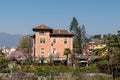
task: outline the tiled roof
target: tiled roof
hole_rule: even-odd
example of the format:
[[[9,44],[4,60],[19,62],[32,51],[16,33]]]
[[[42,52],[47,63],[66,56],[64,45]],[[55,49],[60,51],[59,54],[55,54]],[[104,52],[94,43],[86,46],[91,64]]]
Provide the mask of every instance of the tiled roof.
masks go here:
[[[50,35],[53,36],[73,36],[75,35],[71,33],[66,30],[58,30],[60,29],[56,30],[55,30],[45,25],[38,25],[40,26],[36,26],[34,29],[33,27],[33,31],[45,30],[46,32],[46,30],[49,31],[50,31]]]
[[[50,34],[52,35],[69,35],[73,36],[75,35],[71,33],[66,30],[52,30],[54,31]]]
[[[45,25],[38,25],[40,26],[35,26],[37,27],[33,28],[33,31],[40,30],[51,30],[53,29]]]

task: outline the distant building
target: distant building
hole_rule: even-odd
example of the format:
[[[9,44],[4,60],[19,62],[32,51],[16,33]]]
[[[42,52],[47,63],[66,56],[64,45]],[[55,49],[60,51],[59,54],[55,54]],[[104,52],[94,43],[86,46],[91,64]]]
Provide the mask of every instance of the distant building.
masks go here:
[[[10,51],[11,52],[16,51],[16,49],[15,48],[11,48]]]
[[[97,49],[101,49],[107,46],[106,45],[106,44],[99,43],[99,45],[97,42],[97,44],[94,42],[89,42],[89,43],[86,47],[86,53],[84,54],[90,54],[94,51],[93,50]]]
[[[107,44],[99,44],[101,45],[97,45],[93,48],[96,49],[101,49],[107,46],[105,45]]]
[[[42,57],[46,58],[51,56],[51,55],[55,57],[53,58],[58,58],[65,59],[66,57],[64,54],[64,49],[66,48],[70,48],[72,51],[73,47],[73,38],[72,38],[74,35],[66,30],[62,30],[58,29],[59,30],[53,29],[45,25],[40,25],[34,28],[33,29],[34,33],[35,31],[34,40],[34,46],[33,50],[34,52],[34,56],[42,58]]]

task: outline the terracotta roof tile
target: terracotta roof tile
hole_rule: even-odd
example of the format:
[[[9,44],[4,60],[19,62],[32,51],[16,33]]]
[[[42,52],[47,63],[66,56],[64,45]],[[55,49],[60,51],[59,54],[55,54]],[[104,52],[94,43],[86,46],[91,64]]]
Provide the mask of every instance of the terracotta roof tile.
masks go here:
[[[74,36],[74,34],[70,32],[69,32],[66,30],[59,30],[61,29],[56,30],[49,27],[45,25],[40,25],[35,27],[34,26],[33,31],[45,30],[50,31],[50,35],[53,36]]]
[[[52,30],[54,31],[50,34],[52,35],[69,35],[73,36],[75,35],[71,33],[66,30]]]
[[[51,30],[53,29],[47,26],[42,24],[43,25],[35,26],[37,27],[33,28],[33,31],[38,30]]]

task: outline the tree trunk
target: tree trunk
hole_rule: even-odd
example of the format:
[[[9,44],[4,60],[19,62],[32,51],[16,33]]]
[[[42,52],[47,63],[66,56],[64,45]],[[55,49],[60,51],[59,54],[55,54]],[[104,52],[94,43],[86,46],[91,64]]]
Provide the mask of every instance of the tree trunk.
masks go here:
[[[67,66],[69,66],[69,55],[67,55]]]

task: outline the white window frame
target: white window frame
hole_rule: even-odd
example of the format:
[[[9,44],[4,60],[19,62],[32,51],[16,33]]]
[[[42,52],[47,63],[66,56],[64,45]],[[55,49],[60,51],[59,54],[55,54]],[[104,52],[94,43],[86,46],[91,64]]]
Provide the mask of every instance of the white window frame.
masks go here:
[[[56,38],[53,38],[53,42],[55,45],[56,41]]]
[[[44,54],[45,51],[44,48],[41,48],[41,54]]]
[[[40,42],[41,44],[45,44],[45,38],[40,38]]]
[[[56,54],[56,48],[53,48],[53,54]]]

